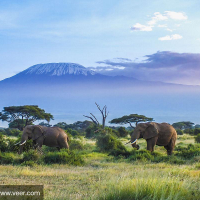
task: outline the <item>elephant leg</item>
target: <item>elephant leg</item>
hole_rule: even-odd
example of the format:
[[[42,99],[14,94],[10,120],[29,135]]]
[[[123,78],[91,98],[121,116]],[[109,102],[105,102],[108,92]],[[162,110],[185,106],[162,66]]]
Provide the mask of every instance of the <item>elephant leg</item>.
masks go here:
[[[175,137],[172,137],[168,145],[166,146],[165,147],[166,151],[167,149],[167,154],[170,155],[172,154],[175,146],[176,139],[173,138]]]
[[[58,142],[58,143],[60,150],[62,148],[69,149],[69,146],[67,141],[65,140],[61,141]]]
[[[155,138],[151,138],[145,141],[147,141],[147,150],[148,150],[152,152],[154,151],[154,148],[156,144],[158,137],[153,137]]]
[[[39,153],[43,154],[42,147],[43,143],[39,141],[35,141],[36,144],[34,145],[34,149],[38,151]]]

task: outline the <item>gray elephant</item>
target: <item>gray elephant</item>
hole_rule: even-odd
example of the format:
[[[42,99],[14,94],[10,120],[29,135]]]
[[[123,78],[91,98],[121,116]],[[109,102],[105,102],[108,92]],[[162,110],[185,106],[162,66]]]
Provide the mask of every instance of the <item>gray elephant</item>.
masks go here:
[[[150,152],[154,151],[154,149],[155,145],[162,146],[164,146],[167,151],[167,155],[171,155],[174,149],[177,137],[177,133],[175,129],[170,125],[167,123],[156,123],[152,122],[150,123],[141,123],[137,125],[132,134],[130,143],[131,141],[132,146],[138,149],[139,149],[139,145],[136,144],[137,139],[142,138],[146,139],[147,143],[147,150],[152,151]]]
[[[65,131],[58,127],[48,127],[37,125],[29,125],[24,128],[23,133],[21,139],[20,148],[20,152],[18,153],[22,153],[23,149],[23,145],[25,144],[28,139],[32,139],[35,146],[41,148],[43,144],[44,145],[51,147],[56,147],[59,149],[64,148],[69,149],[69,147],[68,143],[69,139]]]

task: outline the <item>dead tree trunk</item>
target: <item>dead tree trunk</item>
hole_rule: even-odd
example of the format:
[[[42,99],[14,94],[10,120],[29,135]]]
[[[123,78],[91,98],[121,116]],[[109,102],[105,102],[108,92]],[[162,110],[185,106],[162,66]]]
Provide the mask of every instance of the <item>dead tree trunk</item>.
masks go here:
[[[105,122],[109,112],[107,112],[107,106],[105,105],[102,110],[99,105],[95,102],[96,105],[100,112],[101,112],[102,116],[102,125],[104,130],[105,126]]]
[[[105,122],[109,112],[107,112],[107,106],[105,105],[102,110],[99,105],[95,102],[96,105],[100,112],[101,112],[102,116],[102,126],[104,130],[105,126]],[[92,120],[94,124],[99,125],[99,123],[96,117],[91,113],[90,112],[91,116],[87,116],[83,115],[83,116],[91,119]]]

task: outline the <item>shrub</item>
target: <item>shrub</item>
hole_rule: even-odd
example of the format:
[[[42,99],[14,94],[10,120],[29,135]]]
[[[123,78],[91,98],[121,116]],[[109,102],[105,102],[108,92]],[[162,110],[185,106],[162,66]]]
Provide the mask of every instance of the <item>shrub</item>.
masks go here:
[[[86,134],[86,138],[91,138],[97,135],[99,133],[97,131],[98,129],[96,125],[92,125],[90,126],[85,130]]]
[[[175,148],[178,152],[175,153],[176,156],[179,156],[185,159],[189,159],[195,156],[199,156],[200,154],[200,146],[199,144],[193,145],[194,144],[190,144],[186,147],[183,147],[179,146]]]
[[[47,164],[68,164],[73,165],[80,166],[84,164],[84,161],[80,155],[76,154],[72,151],[67,150],[63,149],[59,152],[48,152],[44,157],[44,162]]]
[[[12,153],[1,153],[0,151],[0,164],[13,164],[15,160],[15,155]]]
[[[28,166],[32,167],[36,166],[36,163],[34,161],[30,160],[31,161],[23,161],[25,162],[21,163],[21,166]]]
[[[128,135],[128,131],[123,127],[119,127],[118,130],[120,138],[121,137],[126,137]]]
[[[83,150],[84,149],[84,145],[80,142],[76,140],[71,140],[70,143],[70,150]]]
[[[23,152],[26,152],[32,149],[33,149],[33,140],[27,140],[27,141],[23,146]],[[18,147],[20,147],[19,144]],[[20,140],[19,139],[19,141],[20,141]]]
[[[200,143],[200,132],[199,134],[197,134],[196,138],[195,136],[195,141],[196,143]]]
[[[184,132],[180,129],[178,129],[176,130],[177,134],[178,135],[183,135]]]
[[[194,135],[198,135],[200,132],[200,128],[195,128],[194,131]]]
[[[136,151],[138,150],[132,150],[130,153],[129,161],[130,159],[130,161],[141,160],[145,161],[148,160],[153,160],[153,155],[151,155],[151,152],[147,150],[142,150]]]
[[[172,164],[185,164],[185,161],[184,160],[173,155],[171,156],[155,156],[152,161],[157,163],[162,162],[166,162]]]
[[[7,140],[6,136],[2,135],[1,133],[0,136],[0,151],[5,152],[6,151],[8,147]]]
[[[75,138],[80,136],[79,132],[75,130],[68,128],[66,131],[66,133],[71,135],[71,136],[75,137]]]
[[[194,134],[194,129],[188,128],[184,130],[184,133],[192,135]]]
[[[122,141],[117,140],[114,136],[110,134],[105,134],[107,135],[100,135],[97,137],[97,141],[96,143],[97,147],[101,150],[100,151],[106,152],[114,150],[126,151],[125,146],[120,142]]]
[[[40,154],[35,150],[29,150],[29,151],[24,153],[23,156],[23,161],[26,161],[24,162],[29,161],[33,161],[38,162],[40,158]]]

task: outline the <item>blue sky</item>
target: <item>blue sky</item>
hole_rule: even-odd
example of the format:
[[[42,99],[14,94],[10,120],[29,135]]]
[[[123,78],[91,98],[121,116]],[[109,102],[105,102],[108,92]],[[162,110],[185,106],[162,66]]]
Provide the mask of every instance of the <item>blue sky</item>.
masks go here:
[[[159,80],[163,80],[169,82],[191,84],[199,84],[200,74],[200,15],[199,10],[200,2],[196,0],[187,1],[185,0],[151,0],[153,1],[145,0],[136,1],[130,0],[74,0],[36,0],[32,1],[26,0],[16,1],[10,0],[0,0],[0,65],[1,71],[0,76],[0,80],[13,75],[35,64],[55,62],[72,62],[81,64],[86,67],[96,67],[97,71],[101,71],[106,74],[115,75],[129,75],[140,79]],[[149,67],[144,62],[149,62],[159,67]],[[161,58],[166,63],[160,67]],[[169,65],[165,61],[172,60]],[[179,74],[179,76],[172,76],[175,74]]]

